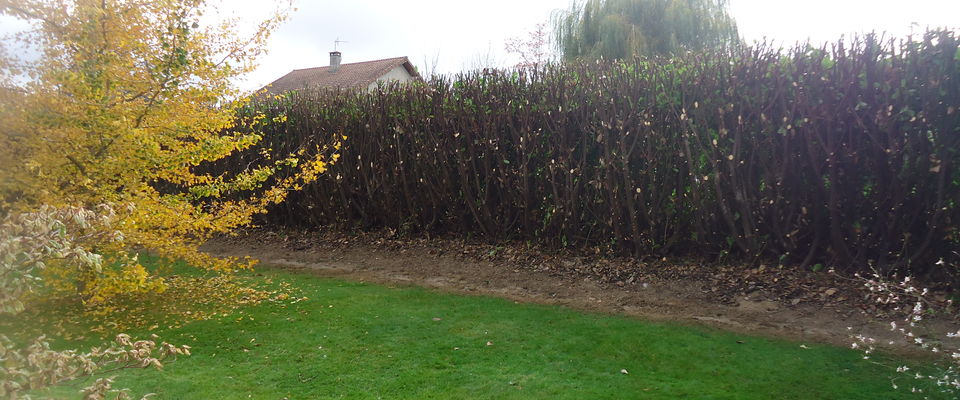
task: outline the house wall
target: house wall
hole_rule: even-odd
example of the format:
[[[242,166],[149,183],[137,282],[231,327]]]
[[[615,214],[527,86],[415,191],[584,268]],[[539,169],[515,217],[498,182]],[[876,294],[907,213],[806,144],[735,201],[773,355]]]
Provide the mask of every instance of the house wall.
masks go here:
[[[368,86],[368,90],[372,90],[376,88],[379,82],[392,81],[397,81],[404,82],[408,81],[412,79],[412,77],[402,65],[398,65],[388,72],[379,78]]]

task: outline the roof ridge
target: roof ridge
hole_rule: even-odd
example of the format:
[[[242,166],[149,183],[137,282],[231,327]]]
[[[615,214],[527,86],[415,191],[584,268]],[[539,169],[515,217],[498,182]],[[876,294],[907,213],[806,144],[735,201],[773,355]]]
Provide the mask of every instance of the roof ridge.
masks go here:
[[[396,65],[388,64],[383,66],[371,77],[367,79],[364,83],[364,85],[369,85],[377,81],[379,77],[397,67]],[[398,61],[402,60],[401,66],[405,63],[409,62],[408,57],[404,56],[398,57],[385,59],[381,60],[374,60],[373,62],[379,61],[398,60]]]
[[[332,70],[329,66],[295,69],[266,86],[270,92],[278,93],[303,87],[314,86],[345,87],[368,86],[390,71],[395,68],[403,68],[412,78],[420,78],[406,55],[388,58],[351,63],[341,64],[338,73],[334,74],[326,73]]]
[[[379,62],[394,60],[407,59],[407,56],[401,56],[397,57],[392,57],[375,60],[362,61],[350,63],[340,64],[340,66],[363,64]],[[329,68],[329,66],[323,66],[319,67],[314,67],[298,69],[294,69],[293,71],[302,71],[318,69],[325,68]]]

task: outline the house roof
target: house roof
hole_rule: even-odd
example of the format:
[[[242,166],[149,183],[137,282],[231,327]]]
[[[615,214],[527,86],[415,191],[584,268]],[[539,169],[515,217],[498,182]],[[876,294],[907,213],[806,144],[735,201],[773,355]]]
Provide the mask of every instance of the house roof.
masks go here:
[[[409,74],[415,78],[421,78],[406,56],[385,59],[345,64],[341,64],[335,73],[329,72],[329,66],[294,70],[265,87],[269,93],[276,94],[309,87],[333,88],[340,87],[366,87],[391,70],[398,66],[403,66]]]

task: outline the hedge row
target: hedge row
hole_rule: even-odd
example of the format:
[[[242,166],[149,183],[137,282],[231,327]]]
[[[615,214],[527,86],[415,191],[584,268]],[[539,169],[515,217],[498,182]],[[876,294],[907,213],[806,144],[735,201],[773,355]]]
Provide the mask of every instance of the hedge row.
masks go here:
[[[800,47],[784,50],[761,46],[730,53],[692,54],[673,59],[552,65],[525,71],[480,71],[415,85],[381,88],[373,92],[297,92],[258,103],[250,111],[281,117],[265,124],[265,147],[278,154],[325,141],[334,134],[348,135],[340,160],[321,181],[294,195],[266,217],[269,223],[310,227],[334,225],[479,235],[496,239],[520,239],[565,246],[603,246],[637,255],[692,255],[753,261],[763,259],[806,265],[821,263],[840,268],[908,269],[923,274],[960,259],[960,54],[956,33],[935,30],[914,41],[883,41],[871,36],[820,48]],[[232,165],[246,167],[260,157],[257,149],[234,158]]]

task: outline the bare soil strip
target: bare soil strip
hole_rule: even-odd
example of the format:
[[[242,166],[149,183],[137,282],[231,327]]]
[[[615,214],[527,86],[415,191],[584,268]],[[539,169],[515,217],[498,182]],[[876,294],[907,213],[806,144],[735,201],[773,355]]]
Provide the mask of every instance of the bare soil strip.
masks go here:
[[[260,233],[238,237],[215,239],[206,244],[203,250],[219,256],[248,256],[259,259],[262,265],[312,273],[321,276],[390,285],[418,286],[459,294],[495,296],[523,302],[565,306],[580,310],[619,314],[650,320],[704,325],[738,333],[845,346],[852,344],[851,335],[860,332],[885,344],[898,338],[889,330],[889,320],[880,322],[860,307],[841,302],[772,300],[760,293],[714,296],[709,288],[710,279],[633,279],[612,283],[596,279],[587,274],[551,273],[540,268],[527,268],[520,262],[486,261],[464,256],[441,241],[421,241],[421,246],[386,246],[341,240],[335,243],[321,238],[293,239],[282,234]],[[914,353],[912,348],[899,345],[887,348],[896,352]],[[937,330],[943,332],[950,326],[941,321]],[[579,260],[559,260],[560,264],[575,264]]]

